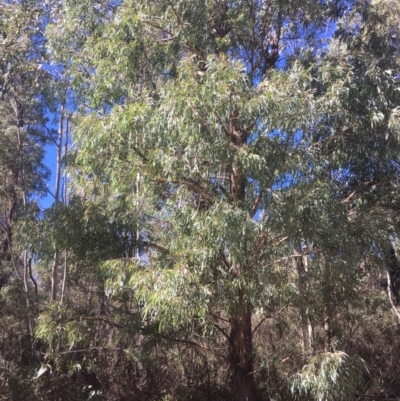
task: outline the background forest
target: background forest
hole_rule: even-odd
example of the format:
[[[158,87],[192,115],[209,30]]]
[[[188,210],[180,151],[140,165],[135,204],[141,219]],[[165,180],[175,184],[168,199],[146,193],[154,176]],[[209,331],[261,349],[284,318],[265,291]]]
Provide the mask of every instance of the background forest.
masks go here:
[[[0,400],[103,400],[107,401],[270,400],[340,401],[395,400],[400,396],[400,203],[400,4],[395,0],[0,0]],[[58,164],[52,173],[44,163],[45,149],[55,149]]]

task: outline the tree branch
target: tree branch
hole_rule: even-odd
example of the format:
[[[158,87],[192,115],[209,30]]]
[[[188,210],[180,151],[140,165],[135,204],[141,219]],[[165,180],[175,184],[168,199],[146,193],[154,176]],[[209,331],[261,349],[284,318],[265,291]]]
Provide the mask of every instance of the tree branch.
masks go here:
[[[338,137],[342,136],[347,133],[350,129],[354,127],[356,123],[354,123],[346,127],[341,131],[325,139],[320,142],[317,142],[313,144],[306,149],[306,151],[309,151],[318,146],[324,145],[326,143],[338,138]]]
[[[168,249],[154,243],[145,241],[140,241],[139,244],[140,246],[140,244],[146,247],[155,249],[165,253],[169,253],[169,251]]]
[[[207,352],[227,360],[226,356],[208,348],[194,341],[190,340],[175,339],[161,334],[159,334],[160,337],[168,341],[174,342],[175,343],[179,343],[188,345],[201,351]]]
[[[225,338],[226,336],[226,340],[227,338],[229,342],[230,338],[226,331],[216,323],[214,322],[213,324],[215,328],[217,328],[224,336]]]
[[[252,336],[254,334],[265,320],[270,319],[278,315],[284,310],[287,308],[287,305],[281,309],[276,312],[275,312],[271,314],[266,315],[256,326],[253,330],[252,332]]]
[[[273,245],[275,247],[280,245],[284,242],[290,238],[287,236],[283,238],[277,242]]]
[[[370,188],[375,185],[377,185],[383,180],[377,181],[372,180],[368,181],[363,183],[363,184],[348,195],[345,199],[341,200],[341,203],[344,204],[348,203],[356,194],[364,191]]]
[[[31,266],[32,258],[29,258],[28,262],[29,272],[30,277],[33,283],[35,288],[35,293],[37,299],[38,293],[38,288],[37,283],[32,274],[32,268]]]
[[[260,192],[253,205],[251,210],[250,215],[252,218],[254,217],[257,211],[259,204],[260,203],[263,191],[261,189]]]
[[[84,316],[80,318],[84,320],[98,320],[115,327],[120,328],[124,328],[124,326],[117,323],[113,322],[101,317],[89,316]]]
[[[189,178],[186,178],[170,180],[166,178],[161,177],[157,177],[155,181],[162,182],[168,182],[174,184],[182,184],[192,189],[196,192],[202,195],[206,200],[211,201],[213,200],[214,196],[206,189],[197,182]]]
[[[303,255],[304,254],[301,253],[297,254],[289,255],[289,256],[278,259],[266,265],[266,267],[271,266],[277,263],[279,263],[283,261],[285,261],[289,259],[297,258],[303,256]]]
[[[72,350],[61,352],[60,351],[60,355],[66,354],[75,353],[89,352],[93,350],[103,350],[120,351],[124,351],[124,348],[106,347],[92,347],[92,348],[76,350]]]

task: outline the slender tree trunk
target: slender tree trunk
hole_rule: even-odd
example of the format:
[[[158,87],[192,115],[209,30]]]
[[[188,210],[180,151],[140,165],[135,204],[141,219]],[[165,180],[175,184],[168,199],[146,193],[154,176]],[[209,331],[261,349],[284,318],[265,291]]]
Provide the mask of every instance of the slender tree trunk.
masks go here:
[[[29,258],[28,263],[29,273],[32,283],[34,286],[35,291],[35,295],[36,305],[38,309],[38,302],[39,304],[38,297],[38,286],[36,281],[34,277],[33,278],[32,269],[32,258]]]
[[[60,304],[62,305],[66,296],[67,289],[68,275],[68,266],[67,257],[67,253],[65,250],[64,255],[64,260],[63,277],[62,284],[61,295]]]
[[[54,195],[56,203],[60,201],[61,178],[61,170],[62,148],[63,141],[64,121],[64,105],[62,105],[61,108],[60,113],[60,117],[58,131],[56,147],[57,147],[57,155],[56,174],[55,193]]]
[[[68,284],[69,269],[68,264],[67,252],[65,249],[64,256],[63,278],[62,282],[61,297],[60,302],[62,305],[66,296]],[[63,201],[64,205],[67,205],[68,199],[67,177],[64,171],[63,182]],[[68,116],[66,116],[65,142],[64,149],[64,157],[66,157],[68,150],[68,142],[69,138],[68,135],[69,127],[69,123]]]
[[[21,179],[22,199],[23,205],[23,211],[25,218],[27,215],[27,198],[25,158],[25,153],[24,144],[22,136],[22,130],[24,123],[24,109],[22,104],[17,100],[15,100],[14,110],[17,122],[17,130],[18,148],[18,152],[20,156],[22,164],[21,173],[20,175]],[[23,253],[22,261],[23,275],[23,286],[25,295],[26,305],[29,310],[30,308],[29,292],[28,277],[29,272],[28,261],[28,252],[26,249]],[[31,317],[27,317],[27,321],[29,338],[32,340],[34,335],[33,321]]]
[[[386,257],[387,272],[388,278],[388,288],[390,285],[390,291],[392,299],[395,305],[398,305],[400,300],[399,289],[397,283],[397,276],[399,275],[400,267],[395,251],[392,245],[390,245],[389,251]],[[390,277],[390,282],[389,280]]]
[[[327,309],[325,309],[324,318],[324,352],[331,352],[331,330],[329,313],[328,313]]]
[[[325,267],[324,275],[325,273],[325,280],[323,288],[324,298],[324,306],[325,304],[324,313],[324,352],[331,352],[332,349],[331,344],[331,313],[332,309],[331,294],[331,282],[332,284],[331,275],[331,266],[326,262]]]
[[[400,313],[395,304],[393,300],[392,287],[392,281],[390,271],[389,273],[389,269],[387,272],[387,289],[389,301],[392,309],[395,315],[399,321],[400,323]]]
[[[302,352],[305,354],[307,351],[307,334],[305,329],[304,320],[304,314],[302,313],[302,309],[301,307],[299,315],[300,325],[300,333]]]
[[[304,352],[307,352],[311,354],[315,354],[314,341],[314,330],[311,319],[310,314],[309,308],[304,305],[305,301],[304,300],[300,306],[300,317],[301,331],[302,343]],[[305,296],[307,292],[307,287],[308,285],[306,280],[309,270],[307,254],[302,254],[304,255],[298,257],[295,261],[297,268],[299,283],[299,290],[301,295]]]
[[[28,253],[25,249],[23,256],[23,279],[24,289],[26,300],[26,304],[28,309],[30,309],[29,291],[28,280],[29,269],[28,262]],[[30,339],[33,341],[34,335],[34,329],[32,317],[28,317],[28,327]]]
[[[52,271],[51,280],[51,301],[56,301],[57,299],[58,275],[58,261],[59,255],[57,250],[56,250],[53,255]]]
[[[304,306],[304,297],[306,292],[305,285],[305,280],[304,276],[306,274],[302,256],[298,256],[294,261],[297,269],[299,286],[299,291],[301,298],[299,309],[300,309],[299,313],[299,317],[301,329],[300,333],[301,335],[303,352],[306,353],[307,351],[308,336],[306,328],[306,320],[307,322],[306,310]]]
[[[314,329],[311,318],[310,313],[310,309],[308,306],[305,311],[305,313],[307,324],[308,344],[309,352],[312,354],[316,353],[315,352],[314,339]],[[305,250],[305,254],[302,257],[302,263],[304,267],[304,271],[306,276],[308,276],[309,272],[308,256],[307,255]],[[308,284],[309,283],[305,283],[305,290],[307,290]]]
[[[138,199],[136,204],[137,220],[135,234],[135,240],[136,244],[135,253],[135,257],[139,262],[140,260],[140,245],[139,247],[140,239],[140,228],[138,223],[139,221],[139,211],[140,207],[139,203],[140,183],[140,174],[138,171],[136,179],[136,193],[137,199]],[[137,142],[137,137],[136,140]]]
[[[308,343],[310,352],[312,355],[315,354],[314,335],[314,329],[309,313],[308,308],[306,312],[307,316],[307,320],[308,334]]]
[[[64,157],[66,157],[68,153],[69,137],[69,117],[67,114],[65,117],[65,131],[64,152]],[[68,201],[68,190],[67,179],[67,175],[66,171],[64,171],[63,180],[63,201],[64,205],[67,205]]]
[[[57,205],[60,201],[61,173],[62,146],[63,140],[64,116],[64,105],[61,106],[57,141],[56,145],[57,149],[56,180],[54,197]],[[54,302],[57,300],[58,290],[58,270],[59,254],[59,250],[55,249],[53,257],[52,271],[51,280],[51,301]]]

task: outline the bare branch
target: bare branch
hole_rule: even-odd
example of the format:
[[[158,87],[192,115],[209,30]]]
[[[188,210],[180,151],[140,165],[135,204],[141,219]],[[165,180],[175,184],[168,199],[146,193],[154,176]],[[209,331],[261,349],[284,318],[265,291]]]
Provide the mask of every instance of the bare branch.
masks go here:
[[[254,217],[257,211],[259,204],[261,200],[262,194],[263,191],[261,190],[253,205],[251,210],[250,215],[252,218]]]
[[[120,328],[124,328],[124,326],[117,323],[113,322],[101,317],[89,316],[83,316],[85,317],[81,317],[81,319],[86,320],[98,320],[115,327]]]
[[[301,253],[297,254],[289,255],[289,256],[278,259],[266,265],[265,267],[268,267],[281,262],[291,259],[297,258],[303,256],[303,255],[304,254]]]
[[[306,149],[306,151],[308,151],[312,150],[318,146],[320,146],[337,138],[346,134],[350,129],[354,127],[356,123],[353,123],[339,132],[325,139],[320,142],[317,142],[313,144]]]
[[[252,336],[254,334],[265,320],[270,319],[278,315],[287,308],[287,305],[285,306],[279,310],[273,313],[266,315],[256,326],[253,330],[252,332]]]
[[[146,247],[155,249],[165,253],[169,253],[169,251],[168,249],[161,246],[157,244],[150,242],[144,241],[140,241],[140,245],[141,244]]]
[[[229,342],[230,338],[226,331],[216,323],[213,323],[214,327],[218,329],[228,340]]]
[[[215,355],[224,359],[227,360],[226,356],[206,347],[194,341],[190,340],[176,339],[160,334],[160,337],[166,340],[171,342],[185,344],[204,352],[206,352]]]

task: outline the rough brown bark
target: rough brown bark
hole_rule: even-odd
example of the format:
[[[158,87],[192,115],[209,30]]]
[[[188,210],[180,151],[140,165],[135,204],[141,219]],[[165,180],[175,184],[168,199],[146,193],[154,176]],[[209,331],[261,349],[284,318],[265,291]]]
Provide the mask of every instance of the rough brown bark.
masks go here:
[[[232,378],[232,401],[257,401],[257,393],[254,378],[252,336],[252,308],[246,296],[244,288],[238,290],[236,308],[231,311],[229,341],[229,358],[231,366]],[[233,162],[230,168],[230,200],[241,203],[245,198],[245,190],[246,180],[240,168]],[[247,134],[246,130],[235,127],[235,122],[238,116],[238,112],[233,112],[231,123],[226,132],[231,141],[233,148],[238,149],[246,145],[247,138]],[[232,272],[234,278],[239,276],[248,266],[236,266]]]
[[[248,304],[238,315],[231,318],[230,323],[229,349],[232,374],[232,400],[237,401],[257,401],[256,390],[254,379],[252,337],[251,312],[251,308]]]
[[[391,245],[388,253],[386,257],[387,272],[388,282],[388,287],[390,284],[390,291],[392,299],[395,305],[399,305],[400,303],[399,284],[398,286],[399,278],[399,273],[400,269],[399,262],[397,258],[396,253],[392,245]]]

